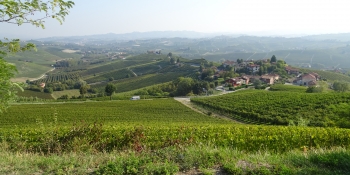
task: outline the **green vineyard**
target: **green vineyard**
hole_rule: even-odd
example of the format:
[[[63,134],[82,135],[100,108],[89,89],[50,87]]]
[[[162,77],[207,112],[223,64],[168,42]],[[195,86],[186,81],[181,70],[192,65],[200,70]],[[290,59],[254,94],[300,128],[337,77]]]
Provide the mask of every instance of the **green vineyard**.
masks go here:
[[[51,150],[64,149],[60,151],[71,151],[75,139],[85,139],[97,150],[150,149],[157,149],[177,145],[210,145],[221,147],[234,148],[247,151],[269,150],[277,152],[283,152],[303,147],[314,148],[330,148],[336,146],[350,147],[350,130],[346,129],[328,128],[296,127],[268,126],[240,125],[227,120],[215,118],[195,112],[172,99],[160,99],[158,100],[123,101],[77,103],[17,105],[9,109],[7,113],[1,114],[0,123],[0,142],[6,141],[13,150],[29,149],[36,152],[40,150],[45,152]],[[53,138],[56,142],[50,142]]]
[[[216,111],[223,114],[226,114],[232,118],[245,123],[282,125],[297,124],[304,120],[308,120],[307,126],[319,126],[323,127],[328,126],[334,126],[350,128],[348,121],[348,116],[340,114],[335,110],[330,109],[330,105],[337,105],[350,102],[350,93],[303,93],[283,91],[272,92],[264,91],[248,91],[244,93],[232,93],[227,95],[207,98],[192,98],[191,101],[205,108]]]
[[[117,93],[130,91],[157,84],[168,82],[174,80],[179,77],[183,77],[189,74],[188,72],[169,72],[169,73],[149,74],[141,76],[129,78],[111,82],[108,83],[114,83],[117,87]],[[99,91],[103,91],[107,83],[99,83],[101,84],[92,85],[91,88],[95,88],[101,90]]]
[[[7,112],[0,115],[0,128],[13,128],[14,125],[23,128],[37,126],[37,121],[41,121],[45,124],[53,123],[56,118],[59,126],[71,126],[75,122],[84,121],[90,123],[98,122],[118,126],[152,125],[158,123],[162,123],[168,125],[178,125],[197,124],[226,123],[224,121],[209,117],[195,112],[176,101],[171,99],[162,99],[158,100],[122,101],[103,102],[67,103],[32,104],[18,105],[9,108]]]
[[[92,83],[104,81],[109,81],[109,77],[110,79],[111,77],[115,80],[116,80],[132,77],[135,75],[129,70],[125,69],[121,69],[121,70],[112,71],[105,74],[99,75],[100,76],[95,76],[91,78],[86,79],[87,84],[88,83]]]
[[[74,81],[78,81],[81,78],[79,73],[75,72],[76,73],[63,73],[51,74],[46,77],[42,79],[37,80],[32,82],[34,84],[46,83],[63,82],[70,80]]]

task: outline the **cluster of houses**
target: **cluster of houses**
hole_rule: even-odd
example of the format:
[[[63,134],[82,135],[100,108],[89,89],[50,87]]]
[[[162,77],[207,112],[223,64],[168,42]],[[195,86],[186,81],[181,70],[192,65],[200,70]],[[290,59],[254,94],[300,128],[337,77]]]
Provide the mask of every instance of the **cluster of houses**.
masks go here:
[[[274,84],[275,82],[279,80],[280,76],[277,74],[275,74],[271,73],[273,74],[268,74],[260,76],[257,76],[249,75],[233,78],[227,79],[226,82],[227,84],[231,84],[234,87],[240,86],[246,84],[252,83],[255,80],[259,80],[267,84]]]
[[[231,66],[232,68],[234,65],[235,69],[246,69],[253,73],[255,73],[259,71],[260,67],[260,65],[254,64],[250,64],[254,61],[252,60],[246,60],[239,63],[238,62],[226,60],[226,61],[222,63],[223,67]],[[260,60],[264,63],[268,63],[268,60],[266,59],[264,60]]]
[[[158,49],[154,50],[147,50],[147,53],[150,54],[155,54],[160,55],[161,53],[161,49]]]
[[[273,84],[280,79],[280,75],[273,73],[269,74],[263,75],[260,76],[254,75],[248,75],[232,78],[226,80],[226,84],[230,84],[234,87],[240,86],[244,84],[248,84],[253,82],[255,80],[259,80],[263,82],[264,83],[272,85]],[[317,86],[317,80],[318,82],[321,78],[318,74],[313,72],[309,73],[301,73],[299,69],[288,66],[285,69],[286,73],[290,75],[295,75],[296,78],[293,82],[294,85],[313,86]],[[248,69],[253,73],[255,73],[259,71],[260,67],[260,65],[252,64],[247,63],[252,61],[244,61],[238,64],[237,62],[231,61],[225,61],[223,64],[224,67],[229,66],[235,66],[235,68],[244,68]]]

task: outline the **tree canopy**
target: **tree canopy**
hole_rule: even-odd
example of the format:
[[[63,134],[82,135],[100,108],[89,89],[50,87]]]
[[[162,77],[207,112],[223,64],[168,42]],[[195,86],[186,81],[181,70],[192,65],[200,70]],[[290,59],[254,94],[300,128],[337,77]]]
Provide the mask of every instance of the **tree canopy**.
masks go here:
[[[117,89],[116,86],[110,83],[108,83],[105,88],[105,92],[106,92],[109,97],[110,95],[110,101],[112,97],[112,96]]]
[[[46,1],[38,0],[30,0],[26,1],[16,0],[0,0],[0,22],[3,23],[14,24],[19,26],[26,23],[39,27],[44,28],[45,19],[55,18],[59,23],[62,23],[69,12],[69,9],[73,7],[74,3],[73,1],[53,0]],[[20,45],[20,39],[11,39],[5,38],[2,40],[0,40],[0,112],[4,111],[8,106],[9,102],[15,95],[15,88],[20,87],[18,84],[11,82],[10,78],[14,77],[16,71],[17,71],[15,66],[7,62],[3,59],[9,54],[14,54],[18,52],[22,52],[28,50],[36,50],[35,45],[31,43],[24,45]]]
[[[350,88],[349,83],[345,82],[341,82],[337,81],[333,83],[333,89],[338,92],[345,92],[349,90]]]
[[[277,62],[277,59],[275,55],[274,54],[271,58],[271,62],[270,60],[271,64],[273,62]]]

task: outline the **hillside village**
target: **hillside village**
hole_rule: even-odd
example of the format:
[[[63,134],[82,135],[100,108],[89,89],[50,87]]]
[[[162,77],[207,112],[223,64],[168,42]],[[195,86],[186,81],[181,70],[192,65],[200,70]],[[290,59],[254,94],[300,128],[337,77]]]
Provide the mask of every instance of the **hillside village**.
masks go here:
[[[213,75],[213,79],[223,78],[225,80],[225,84],[233,87],[237,87],[250,84],[255,81],[259,81],[264,84],[268,85],[272,85],[278,82],[283,83],[289,83],[294,85],[307,86],[317,86],[317,81],[321,80],[321,76],[317,73],[313,72],[304,73],[297,68],[292,67],[288,65],[282,60],[270,61],[268,58],[263,60],[244,60],[246,61],[240,60],[234,61],[228,60],[224,61],[221,66],[216,67],[214,66],[210,68],[215,70],[215,74]],[[226,73],[231,71],[235,72],[230,74],[233,77],[225,76]]]

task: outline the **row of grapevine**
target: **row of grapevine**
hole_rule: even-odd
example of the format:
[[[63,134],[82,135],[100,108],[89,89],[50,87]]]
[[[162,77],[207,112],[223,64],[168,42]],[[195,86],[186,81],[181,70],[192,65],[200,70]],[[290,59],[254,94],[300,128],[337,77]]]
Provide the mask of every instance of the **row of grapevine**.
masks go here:
[[[112,126],[94,125],[82,127],[76,126],[71,129],[40,129],[40,127],[36,129],[1,130],[0,135],[0,142],[6,141],[10,148],[14,149],[14,151],[21,151],[19,149],[38,151],[53,151],[59,148],[60,152],[65,151],[70,151],[70,144],[74,144],[74,140],[79,139],[79,140],[86,139],[87,143],[93,144],[95,150],[103,151],[107,151],[129,149],[134,149],[137,151],[158,149],[170,146],[205,145],[248,151],[252,151],[267,150],[281,153],[287,151],[304,148],[308,149],[317,148],[329,148],[342,146],[349,149],[350,143],[350,130],[345,129],[325,128],[293,127],[269,126],[220,125],[195,126],[167,126],[159,124],[158,126],[129,126],[117,123]],[[52,135],[52,138],[45,139],[48,133]],[[55,144],[49,141],[55,139]]]

